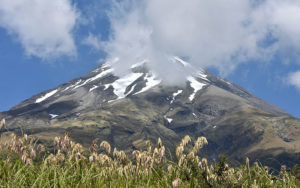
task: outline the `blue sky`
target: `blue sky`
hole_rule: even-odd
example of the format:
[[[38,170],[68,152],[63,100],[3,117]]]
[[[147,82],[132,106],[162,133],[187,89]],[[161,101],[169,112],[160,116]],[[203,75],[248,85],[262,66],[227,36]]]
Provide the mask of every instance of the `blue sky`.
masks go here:
[[[203,67],[215,74],[224,77],[246,89],[258,97],[282,108],[295,117],[300,117],[300,81],[298,56],[300,49],[298,36],[300,32],[300,4],[293,0],[283,0],[265,1],[255,6],[250,3],[239,3],[233,0],[228,1],[224,7],[220,0],[215,0],[215,4],[191,0],[190,3],[178,2],[176,6],[171,0],[136,1],[132,0],[116,2],[96,0],[87,1],[73,0],[52,0],[40,2],[36,0],[31,1],[29,6],[26,0],[7,1],[3,0],[0,4],[0,60],[1,66],[0,81],[0,111],[4,111],[24,100],[47,89],[51,89],[65,82],[89,72],[105,59],[112,59],[117,56],[125,63],[118,67],[122,69],[131,64],[136,56],[155,60],[162,66],[158,71],[169,65],[160,59],[162,53],[188,57],[194,66]],[[242,11],[230,9],[237,6]],[[289,12],[288,19],[284,14]],[[135,54],[134,58],[127,54]],[[171,72],[166,73],[172,77]],[[190,17],[185,15],[189,12]],[[209,9],[206,14],[204,10]],[[267,22],[261,20],[272,20]]]

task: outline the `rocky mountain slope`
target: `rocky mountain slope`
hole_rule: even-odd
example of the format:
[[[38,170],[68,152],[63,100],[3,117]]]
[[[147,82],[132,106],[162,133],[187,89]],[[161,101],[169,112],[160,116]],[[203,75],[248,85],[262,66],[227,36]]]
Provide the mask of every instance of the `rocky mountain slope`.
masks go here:
[[[188,134],[194,139],[200,136],[206,136],[209,143],[202,154],[212,160],[217,158],[220,153],[228,156],[232,163],[239,164],[247,155],[252,159],[258,159],[263,163],[275,166],[282,162],[289,165],[300,162],[300,121],[288,115],[285,111],[257,98],[231,82],[217,78],[202,69],[195,70],[193,75],[186,77],[186,82],[181,86],[168,86],[148,70],[146,60],[131,67],[129,73],[119,77],[115,75],[112,68],[107,64],[101,65],[88,74],[52,89],[41,93],[17,105],[7,112],[0,113],[0,118],[6,117],[7,123],[7,131],[24,132],[37,136],[43,142],[47,142],[55,136],[69,132],[72,138],[88,147],[92,141],[98,137],[98,141],[107,140],[114,146],[129,152],[135,149],[145,147],[145,141],[150,139],[153,143],[159,136],[172,151],[175,145],[183,136]],[[185,69],[194,69],[186,62],[175,56],[171,61]]]

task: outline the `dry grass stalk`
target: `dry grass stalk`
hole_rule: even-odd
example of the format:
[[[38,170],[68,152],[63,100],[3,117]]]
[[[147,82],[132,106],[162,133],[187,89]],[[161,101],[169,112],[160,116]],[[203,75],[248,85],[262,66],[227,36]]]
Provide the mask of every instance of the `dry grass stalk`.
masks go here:
[[[250,162],[248,157],[246,157],[246,167],[248,176],[252,175],[250,173]]]
[[[5,123],[5,119],[2,119],[0,122],[0,131],[4,128],[6,121]]]

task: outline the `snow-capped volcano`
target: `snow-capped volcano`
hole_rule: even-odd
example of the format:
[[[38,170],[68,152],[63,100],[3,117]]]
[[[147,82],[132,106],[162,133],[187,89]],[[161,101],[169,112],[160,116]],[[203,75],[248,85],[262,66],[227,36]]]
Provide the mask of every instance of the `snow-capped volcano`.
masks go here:
[[[288,153],[287,157],[297,161],[293,156],[300,151],[300,134],[300,122],[279,108],[259,99],[233,83],[216,77],[200,68],[196,68],[178,57],[174,57],[169,60],[183,70],[188,69],[191,74],[185,75],[185,83],[177,86],[167,84],[148,68],[146,60],[135,63],[123,76],[117,76],[110,64],[103,64],[98,67],[88,74],[70,81],[57,87],[43,92],[15,106],[9,111],[0,113],[0,119],[4,117],[7,119],[7,130],[17,132],[21,130],[39,137],[42,141],[46,141],[51,137],[69,132],[74,139],[88,146],[93,139],[108,140],[115,146],[130,151],[135,148],[142,148],[146,140],[150,139],[154,142],[158,137],[162,138],[167,146],[174,148],[174,144],[183,136],[187,134],[194,138],[205,135],[210,143],[207,149],[207,157],[211,159],[215,158],[221,153],[227,154],[232,161],[241,161],[245,155],[260,159],[267,156],[282,157],[281,154]],[[296,148],[292,151],[288,148]]]

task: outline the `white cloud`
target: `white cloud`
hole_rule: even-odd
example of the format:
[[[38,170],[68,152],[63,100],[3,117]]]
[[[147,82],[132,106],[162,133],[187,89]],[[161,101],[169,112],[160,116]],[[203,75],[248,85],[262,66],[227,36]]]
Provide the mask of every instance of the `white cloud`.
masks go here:
[[[75,7],[72,5],[71,0],[0,0],[0,27],[5,27],[12,36],[16,36],[21,43],[25,50],[27,55],[33,55],[44,59],[56,57],[63,55],[71,56],[76,55],[76,48],[72,33],[73,30],[79,17],[79,14]]]
[[[300,1],[294,0],[268,0],[254,12],[252,21],[256,24],[258,30],[259,29],[263,28],[268,36],[272,35],[272,36],[276,41],[276,49],[288,56],[295,55],[299,54],[300,46],[300,40],[299,36],[300,30]]]
[[[292,73],[290,73],[288,77],[288,80],[287,80],[289,84],[295,86],[296,88],[300,90],[300,71]]]
[[[266,61],[272,58],[275,53],[279,52],[283,55],[289,55],[291,49],[297,54],[300,50],[300,40],[299,36],[300,30],[300,2],[296,0],[266,0],[262,1],[250,0],[209,0],[188,0],[184,1],[164,0],[125,0],[120,2],[114,1],[114,5],[109,15],[111,26],[111,33],[110,40],[104,43],[104,48],[108,55],[108,59],[112,60],[118,57],[120,62],[114,64],[116,71],[121,72],[127,69],[133,64],[142,59],[147,59],[151,62],[150,67],[161,77],[170,81],[176,82],[187,75],[178,72],[178,68],[167,60],[170,55],[185,57],[196,67],[200,67],[204,68],[213,67],[217,68],[222,74],[227,74],[233,71],[238,64],[251,60]]]
[[[89,33],[88,37],[84,38],[82,41],[83,44],[90,46],[98,50],[100,50],[101,46],[101,41],[100,43],[99,37],[96,36],[90,33]]]

